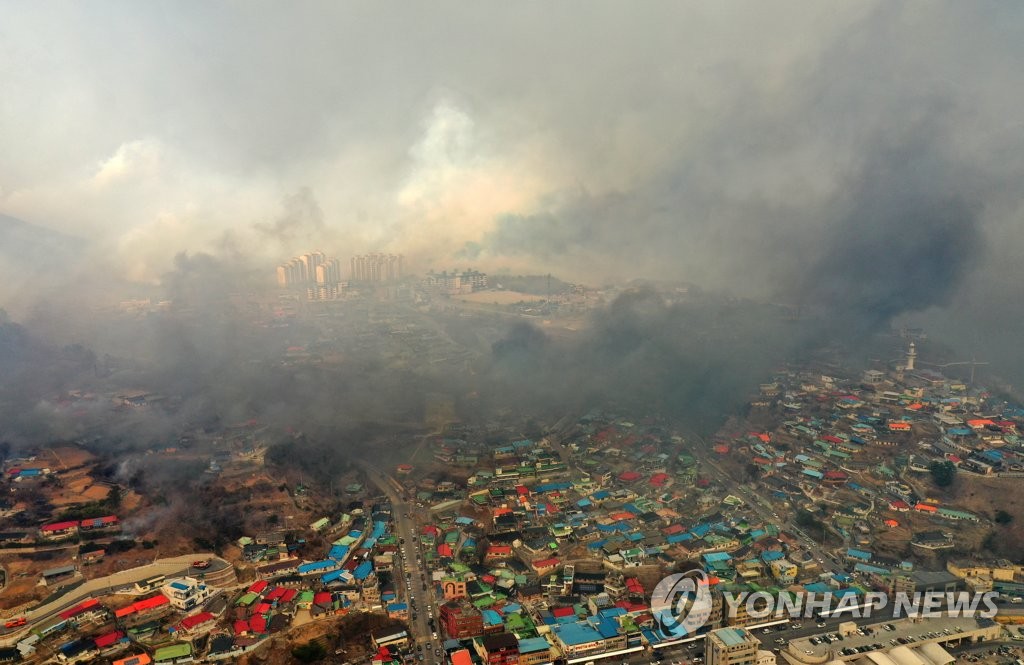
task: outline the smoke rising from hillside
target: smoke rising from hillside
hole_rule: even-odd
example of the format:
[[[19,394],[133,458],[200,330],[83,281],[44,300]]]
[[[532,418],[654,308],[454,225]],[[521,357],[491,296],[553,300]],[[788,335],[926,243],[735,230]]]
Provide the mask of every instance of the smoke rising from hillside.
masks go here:
[[[726,410],[765,369],[799,349],[863,335],[914,316],[1024,370],[1019,349],[1022,215],[1024,75],[1019,6],[993,3],[906,5],[881,2],[842,6],[645,3],[641,8],[598,2],[582,13],[570,6],[464,6],[451,10],[380,3],[363,7],[312,3],[296,7],[265,5],[255,13],[230,4],[69,7],[57,16],[33,3],[12,6],[0,28],[0,39],[17,68],[0,69],[0,133],[11,140],[0,163],[0,211],[68,235],[38,234],[37,252],[0,242],[0,304],[28,323],[31,343],[7,330],[17,367],[2,378],[23,431],[71,433],[49,399],[62,381],[89,387],[112,375],[183,398],[176,417],[162,422],[128,418],[123,439],[164,440],[184,422],[229,422],[258,413],[284,428],[314,421],[325,429],[354,420],[422,416],[424,396],[438,382],[460,396],[480,384],[482,400],[495,407],[504,399],[541,408],[609,400],[688,413]],[[312,248],[340,258],[372,251],[403,253],[414,272],[463,266],[545,273],[596,285],[639,277],[687,281],[740,299],[708,298],[673,304],[648,291],[631,292],[595,315],[591,328],[570,343],[526,326],[504,332],[476,378],[410,372],[371,357],[350,359],[341,373],[266,363],[289,339],[247,329],[233,297],[272,282],[273,265]],[[150,295],[175,301],[177,309],[120,330],[104,324],[98,306]],[[778,302],[810,313],[797,330],[743,297]],[[92,364],[60,350],[76,341],[100,355]],[[48,371],[32,374],[21,363],[39,357]]]
[[[552,415],[595,408],[621,409],[632,414],[666,417],[680,425],[707,432],[748,399],[752,388],[788,359],[800,337],[776,307],[745,301],[729,301],[718,296],[695,295],[675,304],[648,287],[627,291],[593,316],[590,326],[574,341],[553,340],[537,328],[521,324],[513,327],[507,336],[494,344],[489,375],[499,388],[496,401],[516,404],[529,411]]]

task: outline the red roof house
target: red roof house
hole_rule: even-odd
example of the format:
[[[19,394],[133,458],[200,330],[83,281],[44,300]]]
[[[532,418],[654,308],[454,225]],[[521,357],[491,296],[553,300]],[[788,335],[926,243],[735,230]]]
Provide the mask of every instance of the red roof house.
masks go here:
[[[212,613],[208,612],[202,612],[195,615],[189,616],[182,620],[179,625],[184,630],[188,631],[213,621],[217,618]]]
[[[104,634],[94,638],[94,641],[97,649],[102,649],[111,646],[123,638],[126,635],[121,631],[116,630]]]

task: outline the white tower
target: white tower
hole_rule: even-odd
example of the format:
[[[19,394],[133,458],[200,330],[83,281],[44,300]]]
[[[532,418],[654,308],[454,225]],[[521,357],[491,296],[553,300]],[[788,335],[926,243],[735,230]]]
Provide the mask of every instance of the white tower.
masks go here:
[[[906,355],[906,364],[905,369],[911,371],[915,369],[916,351],[915,343],[911,340],[908,351]]]

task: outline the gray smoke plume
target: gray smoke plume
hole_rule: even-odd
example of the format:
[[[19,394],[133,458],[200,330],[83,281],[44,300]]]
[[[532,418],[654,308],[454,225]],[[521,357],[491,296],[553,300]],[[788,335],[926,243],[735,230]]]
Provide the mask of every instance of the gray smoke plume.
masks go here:
[[[827,311],[830,334],[875,332],[898,316],[948,304],[970,272],[978,266],[985,248],[981,224],[982,206],[971,186],[970,178],[951,165],[923,138],[909,144],[881,148],[869,158],[856,182],[850,183],[850,192],[838,205],[834,220],[825,225],[819,253],[801,264],[801,302]]]
[[[37,306],[0,337],[8,428],[70,435],[82,427],[60,414],[60,386],[100,388],[107,377],[183,398],[172,414],[124,417],[118,437],[142,445],[162,441],[185,424],[234,422],[258,415],[282,429],[359,428],[364,420],[415,421],[430,390],[482,397],[462,402],[465,414],[514,404],[552,410],[574,405],[614,404],[687,416],[726,411],[776,362],[837,339],[863,340],[892,322],[918,316],[981,351],[1024,368],[1020,337],[1022,126],[1021,6],[1007,3],[852,4],[841,7],[644,4],[640,8],[597,2],[590,12],[506,5],[447,13],[391,5],[267,10],[238,32],[239,9],[209,5],[171,14],[142,4],[127,11],[71,9],[57,18],[28,4],[8,12],[0,36],[23,67],[0,73],[9,103],[0,107],[0,128],[12,143],[0,165],[0,208],[96,240],[84,269],[104,276],[119,269],[161,283],[145,285],[175,306],[130,324],[103,321],[113,288],[82,293],[79,280],[35,281],[62,273],[68,252],[38,251],[9,271],[9,248],[0,245],[0,274],[28,275],[0,296]],[[271,267],[306,243],[342,257],[371,250],[418,253],[438,269],[455,254],[486,271],[514,265],[596,286],[640,277],[693,283],[734,298],[693,295],[676,301],[640,288],[595,314],[589,328],[571,337],[526,326],[508,331],[471,375],[395,366],[369,352],[336,368],[282,365],[279,352],[294,341],[286,331],[253,330],[238,310],[251,286],[272,283]],[[397,29],[388,57],[365,59],[377,23]],[[66,100],[45,91],[66,88],[75,81],[75,137],[38,129],[69,126]],[[220,60],[180,57],[204,47],[231,54]],[[766,301],[802,310],[800,324],[789,321]],[[304,35],[268,52],[266,35]],[[445,321],[456,338],[476,339],[476,330]],[[77,341],[96,358],[63,352]],[[124,104],[107,105],[112,80]],[[167,89],[190,103],[164,104]],[[316,339],[312,324],[293,337]],[[127,47],[143,49],[140,58],[122,57]],[[101,408],[83,420],[103,422]]]
[[[779,307],[694,293],[681,302],[673,302],[649,287],[638,287],[619,296],[608,308],[595,312],[590,325],[577,339],[553,339],[535,327],[522,324],[514,326],[505,337],[493,345],[492,363],[488,368],[496,405],[502,401],[551,415],[596,407],[623,410],[632,414],[668,418],[682,425],[707,432],[717,426],[723,416],[741,406],[752,388],[786,358],[795,337]]]
[[[253,224],[253,228],[263,237],[276,241],[286,248],[292,248],[298,240],[308,240],[322,237],[325,229],[324,214],[311,188],[303,187],[294,193],[285,197],[282,203],[284,212],[271,222],[258,222]]]

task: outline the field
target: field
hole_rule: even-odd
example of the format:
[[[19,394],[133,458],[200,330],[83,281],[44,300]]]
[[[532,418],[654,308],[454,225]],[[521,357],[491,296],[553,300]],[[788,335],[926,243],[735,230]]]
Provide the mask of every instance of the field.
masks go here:
[[[38,585],[39,577],[39,571],[44,569],[73,563],[73,558],[77,549],[73,547],[65,550],[54,552],[49,560],[45,561],[34,560],[24,555],[4,555],[0,561],[6,572],[8,584],[0,593],[0,610],[8,610],[22,605],[31,601],[41,600],[51,593],[54,589]]]
[[[453,299],[471,303],[482,304],[493,304],[504,305],[515,304],[521,302],[536,302],[545,300],[545,296],[541,296],[511,291],[482,291],[469,294],[453,296]]]

